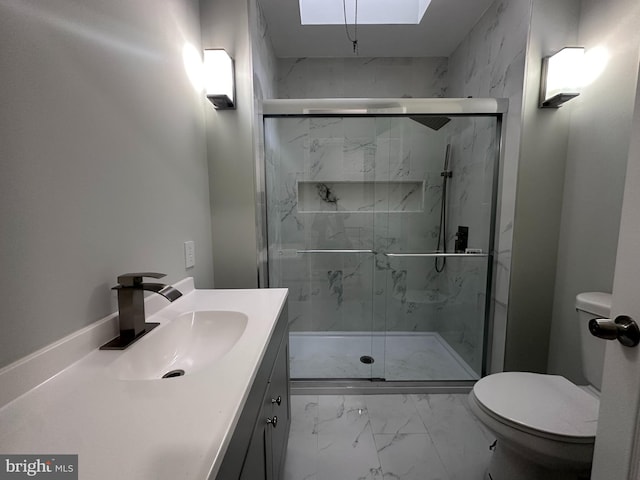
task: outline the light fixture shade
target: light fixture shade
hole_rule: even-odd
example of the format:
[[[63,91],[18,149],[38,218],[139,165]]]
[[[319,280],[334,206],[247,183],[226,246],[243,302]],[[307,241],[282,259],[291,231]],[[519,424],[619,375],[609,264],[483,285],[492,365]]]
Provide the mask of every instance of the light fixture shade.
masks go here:
[[[542,108],[557,108],[567,101],[579,95],[580,89],[584,82],[583,75],[584,51],[584,47],[566,47],[555,54],[551,56],[543,58],[541,85],[539,106]]]
[[[207,97],[213,104],[216,109],[235,109],[235,89],[234,66],[233,60],[224,49],[206,49],[204,52],[204,77],[205,89]]]

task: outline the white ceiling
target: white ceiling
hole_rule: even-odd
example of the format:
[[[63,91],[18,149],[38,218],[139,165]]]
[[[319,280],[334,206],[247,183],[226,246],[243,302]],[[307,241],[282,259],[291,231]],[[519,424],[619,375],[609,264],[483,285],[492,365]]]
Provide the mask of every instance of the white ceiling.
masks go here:
[[[449,56],[494,0],[432,0],[420,24],[416,25],[358,25],[359,57],[414,57]],[[352,44],[347,38],[344,25],[301,25],[298,0],[259,0],[263,12],[268,25],[268,32],[272,40],[276,57],[347,57],[354,56]],[[354,29],[351,25],[350,30],[352,37]]]

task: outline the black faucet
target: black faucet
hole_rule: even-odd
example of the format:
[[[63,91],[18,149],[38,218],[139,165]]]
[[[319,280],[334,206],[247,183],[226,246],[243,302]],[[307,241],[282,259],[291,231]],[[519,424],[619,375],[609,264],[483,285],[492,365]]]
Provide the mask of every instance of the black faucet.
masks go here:
[[[143,277],[149,277],[157,279],[164,277],[162,273],[148,272],[144,273],[130,273],[117,276],[118,284],[112,288],[118,292],[118,303],[120,335],[109,342],[100,347],[100,349],[123,350],[160,324],[158,323],[145,323],[144,298],[144,291],[152,291],[163,296],[171,302],[182,296],[181,292],[170,286],[158,283],[143,283]]]

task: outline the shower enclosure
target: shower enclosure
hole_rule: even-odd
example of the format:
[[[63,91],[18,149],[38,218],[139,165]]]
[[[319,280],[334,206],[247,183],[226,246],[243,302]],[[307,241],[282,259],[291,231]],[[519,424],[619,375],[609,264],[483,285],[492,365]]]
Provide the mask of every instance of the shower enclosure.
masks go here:
[[[268,286],[289,288],[290,347],[290,371],[293,380],[464,381],[475,380],[485,373],[490,327],[493,246],[502,122],[507,101],[492,99],[339,99],[331,100],[270,100],[264,102],[265,163],[264,167]]]

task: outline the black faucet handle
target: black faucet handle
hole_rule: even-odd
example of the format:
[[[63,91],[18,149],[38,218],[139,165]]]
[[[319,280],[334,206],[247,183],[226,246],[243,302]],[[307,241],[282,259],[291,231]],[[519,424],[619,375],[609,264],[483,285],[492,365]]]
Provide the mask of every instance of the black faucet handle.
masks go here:
[[[153,272],[140,272],[136,273],[128,273],[120,275],[117,278],[119,285],[125,287],[131,287],[139,285],[143,283],[143,277],[148,277],[157,279],[162,278],[166,276],[166,274]]]

